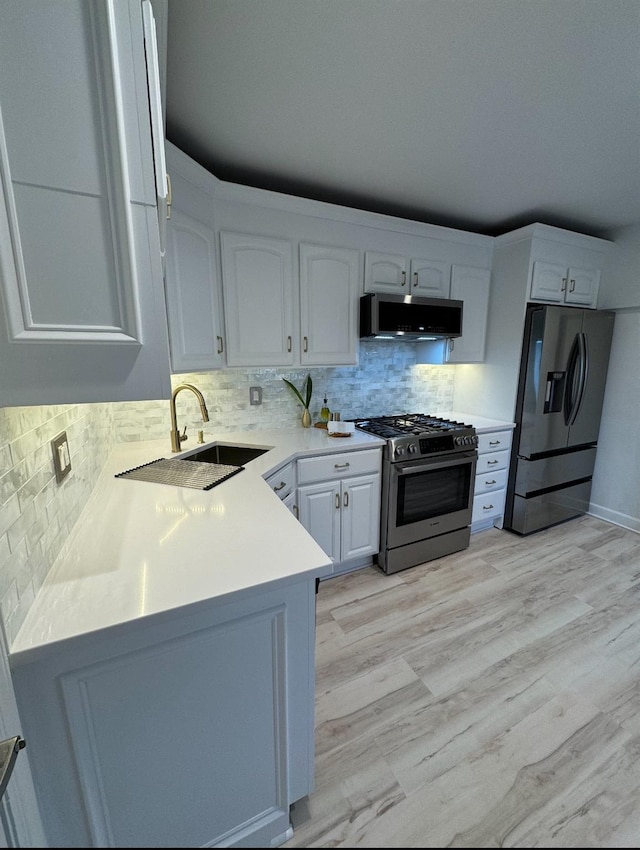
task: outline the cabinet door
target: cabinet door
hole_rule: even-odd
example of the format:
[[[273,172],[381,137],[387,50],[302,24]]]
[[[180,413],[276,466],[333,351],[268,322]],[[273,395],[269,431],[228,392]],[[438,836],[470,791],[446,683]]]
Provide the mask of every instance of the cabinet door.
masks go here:
[[[341,508],[342,499],[340,481],[329,481],[297,488],[298,497],[299,519],[301,523],[331,559],[335,564],[341,560],[340,532]]]
[[[452,271],[451,298],[463,301],[463,323],[462,334],[460,338],[450,340],[448,362],[455,363],[480,362],[484,359],[489,297],[490,270],[466,266],[454,265]]]
[[[357,250],[335,248],[301,244],[300,251],[301,364],[306,365],[356,364],[357,312],[357,289],[359,254]]]
[[[568,284],[566,288],[565,301],[568,303],[592,307],[596,307],[600,278],[601,273],[599,269],[593,269],[570,267],[568,271]]]
[[[4,405],[106,401],[168,397],[170,390],[162,269],[154,181],[142,14],[140,2],[37,2],[10,0],[3,4],[3,23],[0,32],[0,314],[0,396]]]
[[[450,281],[451,267],[449,263],[424,259],[412,259],[410,267],[410,288],[412,294],[427,297],[450,298]]]
[[[165,137],[160,83],[160,74],[155,21],[151,0],[142,0],[142,6],[144,33],[145,55],[148,79],[149,109],[153,155],[156,196],[161,252],[164,257],[166,248],[166,228],[169,211],[168,182],[164,142]]]
[[[380,475],[371,475],[345,480],[342,484],[341,528],[342,538],[341,561],[356,557],[376,554],[379,550],[380,506]]]
[[[560,303],[564,301],[567,284],[567,267],[563,265],[535,260],[533,265],[530,296],[532,300],[554,303]]]
[[[222,281],[223,287],[228,366],[292,365],[294,361],[293,348],[293,305],[292,245],[285,240],[232,233],[221,233]]]
[[[405,256],[367,251],[365,256],[364,292],[383,292],[395,294],[406,294],[409,290],[407,279],[407,261]]]
[[[220,312],[215,259],[215,234],[210,227],[175,209],[167,229],[167,263],[165,284],[172,368],[172,372],[188,372],[221,368],[223,364],[223,343],[219,323]]]

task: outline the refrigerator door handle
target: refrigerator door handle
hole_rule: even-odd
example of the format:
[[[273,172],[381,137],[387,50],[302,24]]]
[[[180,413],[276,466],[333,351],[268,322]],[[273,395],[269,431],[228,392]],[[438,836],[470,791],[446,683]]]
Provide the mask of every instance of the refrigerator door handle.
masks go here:
[[[576,334],[569,356],[567,366],[568,379],[566,389],[564,411],[564,419],[567,426],[573,425],[579,413],[585,390],[588,371],[588,351],[586,337],[583,331]]]

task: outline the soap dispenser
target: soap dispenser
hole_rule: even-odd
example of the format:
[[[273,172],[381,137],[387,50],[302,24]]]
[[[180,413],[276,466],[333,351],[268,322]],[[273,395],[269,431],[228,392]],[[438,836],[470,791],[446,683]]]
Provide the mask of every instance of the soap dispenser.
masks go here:
[[[330,411],[327,405],[327,396],[324,397],[323,406],[320,412],[320,418],[323,423],[328,423],[330,416]]]

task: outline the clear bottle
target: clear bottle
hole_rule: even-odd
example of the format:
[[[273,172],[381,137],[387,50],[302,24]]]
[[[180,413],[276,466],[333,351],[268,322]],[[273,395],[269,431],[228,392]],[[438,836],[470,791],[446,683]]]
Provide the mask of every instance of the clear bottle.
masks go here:
[[[327,400],[326,395],[324,399],[323,406],[320,412],[320,418],[323,423],[328,422],[330,417],[330,411],[327,405]]]

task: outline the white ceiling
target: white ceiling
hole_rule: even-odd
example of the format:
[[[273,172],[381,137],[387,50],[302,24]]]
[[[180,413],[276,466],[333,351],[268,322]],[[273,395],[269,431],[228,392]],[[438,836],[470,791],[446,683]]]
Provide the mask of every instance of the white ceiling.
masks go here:
[[[168,0],[166,94],[167,138],[223,180],[494,235],[535,220],[596,235],[640,221],[640,0]]]

